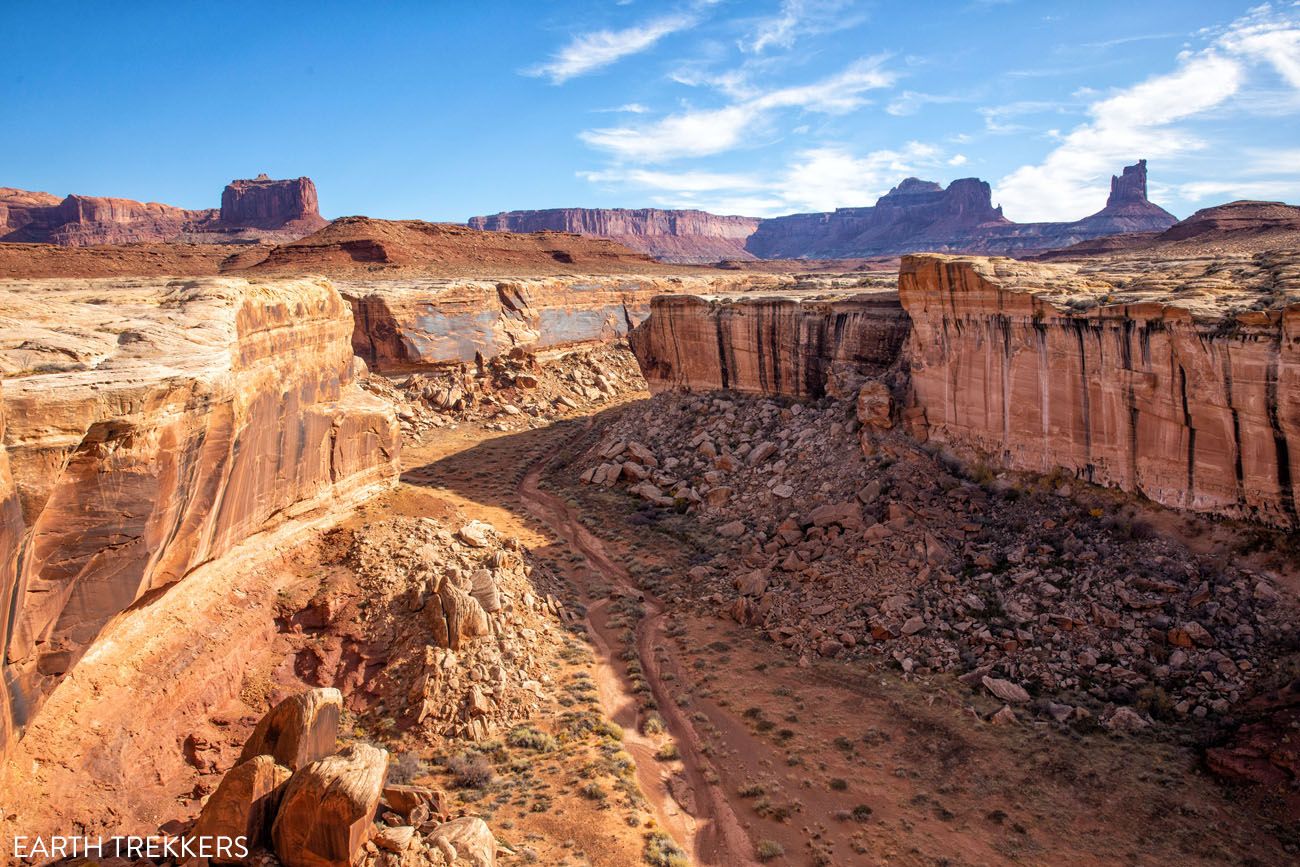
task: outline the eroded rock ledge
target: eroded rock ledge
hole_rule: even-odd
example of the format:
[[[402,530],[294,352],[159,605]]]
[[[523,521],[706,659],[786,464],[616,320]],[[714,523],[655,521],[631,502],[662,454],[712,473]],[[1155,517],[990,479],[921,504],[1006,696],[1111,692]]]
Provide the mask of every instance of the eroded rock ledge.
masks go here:
[[[911,387],[902,413],[910,431],[992,465],[1044,473],[1063,470],[1091,482],[1138,493],[1165,505],[1288,527],[1297,525],[1296,481],[1300,478],[1300,256],[1292,252],[1181,259],[1127,259],[1056,265],[992,258],[930,254],[904,257],[896,299],[886,292],[744,298],[672,297],[654,299],[651,317],[630,336],[650,389],[726,390],[817,398],[854,375],[880,373],[902,352]]]
[[[349,306],[327,280],[256,281],[206,278],[190,280],[11,281],[0,283],[0,367],[3,371],[4,450],[0,451],[0,601],[10,616],[2,628],[6,690],[1,693],[0,742],[8,742],[115,615],[268,526],[323,506],[345,503],[395,479],[400,438],[391,406],[361,390],[354,381]]]
[[[1051,266],[972,257],[920,256],[904,258],[900,273],[900,297],[914,324],[908,348],[915,405],[925,412],[920,422],[930,437],[986,455],[998,464],[1044,473],[1060,467],[1089,481],[1140,493],[1164,505],[1252,519],[1279,526],[1297,525],[1295,483],[1300,474],[1300,256],[1276,253],[1234,258]]]
[[[623,337],[649,314],[651,299],[659,295],[694,294],[770,289],[789,283],[789,277],[745,274],[691,276],[583,276],[490,280],[374,280],[338,281],[340,289],[354,307],[357,321],[352,343],[356,354],[380,371],[406,371],[451,362],[471,362],[479,354],[487,358],[521,347],[531,351]]]
[[[696,391],[727,389],[750,393],[816,397],[835,390],[837,384],[880,373],[893,364],[908,333],[907,318],[894,291],[856,291],[800,295],[718,296],[680,296],[654,299],[653,314],[629,338],[652,393],[674,388]]]

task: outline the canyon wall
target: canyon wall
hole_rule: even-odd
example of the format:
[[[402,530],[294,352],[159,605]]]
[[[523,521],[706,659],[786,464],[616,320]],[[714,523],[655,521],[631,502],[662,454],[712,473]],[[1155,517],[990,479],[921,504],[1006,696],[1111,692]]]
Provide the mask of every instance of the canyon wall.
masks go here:
[[[651,391],[720,389],[815,398],[828,391],[843,396],[856,377],[881,373],[901,354],[910,383],[904,417],[911,433],[995,466],[1044,473],[1063,470],[1089,482],[1137,493],[1168,506],[1288,527],[1300,526],[1295,495],[1300,472],[1300,253],[1269,252],[1231,257],[1124,259],[1053,265],[1007,259],[926,254],[904,257],[897,291],[831,295],[675,296],[655,298],[651,315],[629,337]]]
[[[469,218],[468,226],[481,230],[522,233],[545,231],[560,231],[610,239],[666,262],[703,264],[727,260],[742,260],[755,258],[745,249],[746,240],[758,227],[759,219],[739,216],[721,216],[696,210],[562,208],[558,209],[513,211]]]
[[[895,362],[908,331],[906,315],[892,290],[833,296],[760,295],[755,297],[669,296],[654,298],[651,315],[630,334],[630,342],[652,393],[670,389],[701,391],[720,389],[815,398],[835,389],[837,384],[881,373]]]
[[[0,732],[25,724],[112,618],[144,597],[181,579],[261,530],[318,509],[339,507],[393,482],[401,444],[392,407],[360,389],[353,379],[352,319],[348,305],[330,283],[320,278],[257,282],[227,277],[187,280],[0,281],[0,369],[3,379],[4,448],[0,452],[0,550],[4,556],[0,594],[9,614],[3,635],[6,714]]]
[[[1062,468],[1088,481],[1139,493],[1168,506],[1252,519],[1277,526],[1297,526],[1295,481],[1300,477],[1300,285],[1295,254],[1266,254],[1237,261],[1136,262],[1124,273],[966,257],[914,256],[903,259],[898,292],[913,324],[908,346],[914,406],[924,412],[916,430],[967,453],[984,455],[994,464],[1044,473]]]
[[[156,203],[145,203],[128,199],[70,194],[61,200],[50,194],[0,187],[0,242],[45,243],[68,246],[147,243],[180,241],[215,243],[291,240],[313,232],[327,224],[318,211],[316,188],[308,177],[276,181],[263,174],[252,180],[235,180],[224,189],[221,208],[192,210]]]
[[[532,350],[621,338],[649,315],[652,297],[663,295],[771,289],[790,282],[786,277],[724,273],[714,276],[595,276],[497,280],[337,281],[355,311],[354,351],[377,371],[394,372],[451,362],[472,362],[477,356],[492,357],[517,347]]]

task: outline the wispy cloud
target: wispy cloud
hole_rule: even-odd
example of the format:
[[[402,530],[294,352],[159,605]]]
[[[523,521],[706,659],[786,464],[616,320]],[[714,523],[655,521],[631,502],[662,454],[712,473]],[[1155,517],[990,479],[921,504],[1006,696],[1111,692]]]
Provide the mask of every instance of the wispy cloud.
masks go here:
[[[547,77],[556,85],[571,79],[606,67],[625,57],[648,50],[665,37],[691,27],[699,18],[693,13],[679,13],[661,17],[621,30],[600,30],[575,36],[547,62],[525,70],[525,74],[538,77]]]
[[[933,170],[944,163],[939,148],[915,141],[895,149],[882,149],[860,154],[841,144],[799,150],[785,167],[777,172],[749,173],[672,172],[614,168],[578,174],[587,180],[626,193],[630,190],[640,191],[659,207],[698,208],[716,213],[739,213],[751,216],[767,216],[798,211],[817,211],[872,203],[906,175]]]
[[[853,0],[782,0],[776,14],[756,21],[750,31],[738,43],[740,48],[747,53],[760,54],[772,48],[790,49],[800,37],[830,32],[855,26],[863,20],[863,16],[851,14],[847,11],[853,4]]]
[[[934,94],[906,90],[884,107],[887,113],[894,116],[907,116],[915,114],[928,104],[947,104],[965,101],[964,97],[954,95]]]
[[[864,105],[867,91],[891,86],[896,75],[883,68],[884,56],[860,59],[839,73],[808,85],[794,86],[761,92],[720,108],[689,110],[670,115],[654,123],[587,130],[579,134],[583,142],[623,160],[638,162],[657,162],[684,157],[702,157],[734,149],[742,144],[776,112],[785,108],[830,114],[843,114]]]
[[[593,113],[616,113],[639,114],[649,113],[650,109],[646,106],[640,103],[633,102],[614,107],[607,108],[593,109]]]
[[[1120,165],[1138,157],[1165,158],[1204,149],[1207,143],[1185,122],[1218,110],[1243,90],[1251,65],[1268,65],[1293,86],[1300,87],[1300,21],[1262,5],[1224,29],[1206,49],[1181,53],[1176,70],[1154,77],[1093,103],[1088,110],[1090,119],[1062,136],[1060,144],[1039,164],[1022,166],[1001,180],[996,193],[1012,219],[1027,220],[1071,219],[1101,206],[1107,177]],[[1209,187],[1188,187],[1188,194]]]

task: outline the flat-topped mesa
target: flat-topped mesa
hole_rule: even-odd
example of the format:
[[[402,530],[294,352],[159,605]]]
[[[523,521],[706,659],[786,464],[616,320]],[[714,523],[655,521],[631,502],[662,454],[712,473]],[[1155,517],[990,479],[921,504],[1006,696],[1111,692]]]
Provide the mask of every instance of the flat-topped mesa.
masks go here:
[[[492,357],[517,348],[532,351],[619,339],[650,314],[651,299],[661,295],[773,289],[789,282],[791,278],[733,273],[712,275],[653,276],[649,275],[562,276],[487,280],[340,280],[340,289],[354,307],[356,327],[353,338],[353,350],[377,371],[396,372]]]
[[[224,189],[221,209],[186,209],[158,203],[147,203],[121,198],[69,195],[64,198],[9,188],[0,188],[0,241],[80,246],[169,242],[246,243],[250,241],[286,241],[309,234],[327,223],[318,212],[316,188],[310,179],[274,180],[260,174],[255,180],[235,180]]]
[[[913,325],[908,344],[915,432],[1003,466],[1042,473],[1062,468],[1090,482],[1139,493],[1165,505],[1291,527],[1299,526],[1295,486],[1300,479],[1300,253],[1267,253],[1233,259],[1123,260],[1050,266],[1003,259],[920,255],[903,259],[898,291]]]
[[[707,391],[721,388],[750,393],[816,398],[828,393],[841,393],[866,376],[877,375],[894,364],[909,330],[906,317],[892,289],[799,294],[764,294],[745,296],[664,296],[653,299],[650,315],[628,338],[652,393],[668,390]]]
[[[282,180],[271,179],[264,173],[251,180],[235,180],[224,188],[221,201],[220,221],[227,226],[273,229],[281,228],[291,223],[299,224],[313,232],[327,223],[319,214],[317,190],[311,179],[306,177]]]
[[[27,722],[113,617],[142,598],[218,560],[252,535],[276,525],[288,533],[307,512],[328,514],[392,483],[397,471],[399,436],[393,407],[362,390],[354,379],[351,310],[331,284],[321,279],[254,281],[230,278],[0,282],[0,362],[4,440],[0,461],[0,603],[10,615],[0,626],[5,654],[0,737]]]
[[[489,231],[510,232],[560,231],[610,239],[663,261],[695,264],[755,258],[745,249],[745,242],[761,222],[756,218],[737,216],[721,216],[698,210],[571,208],[501,212],[493,215],[471,217],[467,224],[472,228]]]

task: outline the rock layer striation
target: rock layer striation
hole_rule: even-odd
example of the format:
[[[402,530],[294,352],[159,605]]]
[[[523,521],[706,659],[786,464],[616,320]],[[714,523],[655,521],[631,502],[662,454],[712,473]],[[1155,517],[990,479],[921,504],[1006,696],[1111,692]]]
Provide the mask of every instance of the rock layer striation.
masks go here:
[[[11,614],[4,633],[5,725],[22,725],[75,664],[110,619],[146,595],[175,582],[267,527],[323,506],[343,503],[393,481],[400,443],[392,406],[361,390],[354,380],[351,310],[333,286],[322,278],[259,282],[229,278],[181,280],[0,282],[0,369],[3,373],[4,450],[0,457],[0,542],[4,554],[0,601]]]
[[[815,398],[867,376],[878,374],[893,364],[908,333],[907,318],[894,292],[888,291],[832,295],[686,296],[667,296],[654,299],[651,316],[631,333],[630,341],[651,391],[728,389],[743,392]]]
[[[988,457],[997,464],[1043,473],[1063,468],[1088,481],[1136,492],[1169,506],[1247,518],[1282,526],[1297,526],[1296,481],[1300,476],[1300,262],[1294,254],[1266,254],[1233,262],[1218,260],[1129,263],[1128,270],[1042,265],[970,257],[916,256],[903,259],[899,293],[913,325],[908,347],[914,404],[923,414],[917,425],[930,437]]]
[[[469,218],[468,225],[475,229],[505,232],[561,231],[610,239],[663,261],[682,263],[709,263],[724,260],[742,260],[755,258],[746,249],[746,241],[759,225],[760,219],[740,216],[721,216],[697,210],[560,208],[556,209],[506,212]]]
[[[647,316],[654,296],[772,288],[788,282],[788,278],[727,272],[714,276],[578,276],[524,279],[476,280],[339,281],[340,289],[354,307],[356,326],[353,339],[354,352],[378,371],[402,371],[451,362],[469,362],[522,348],[530,351],[614,339],[624,336]]]

